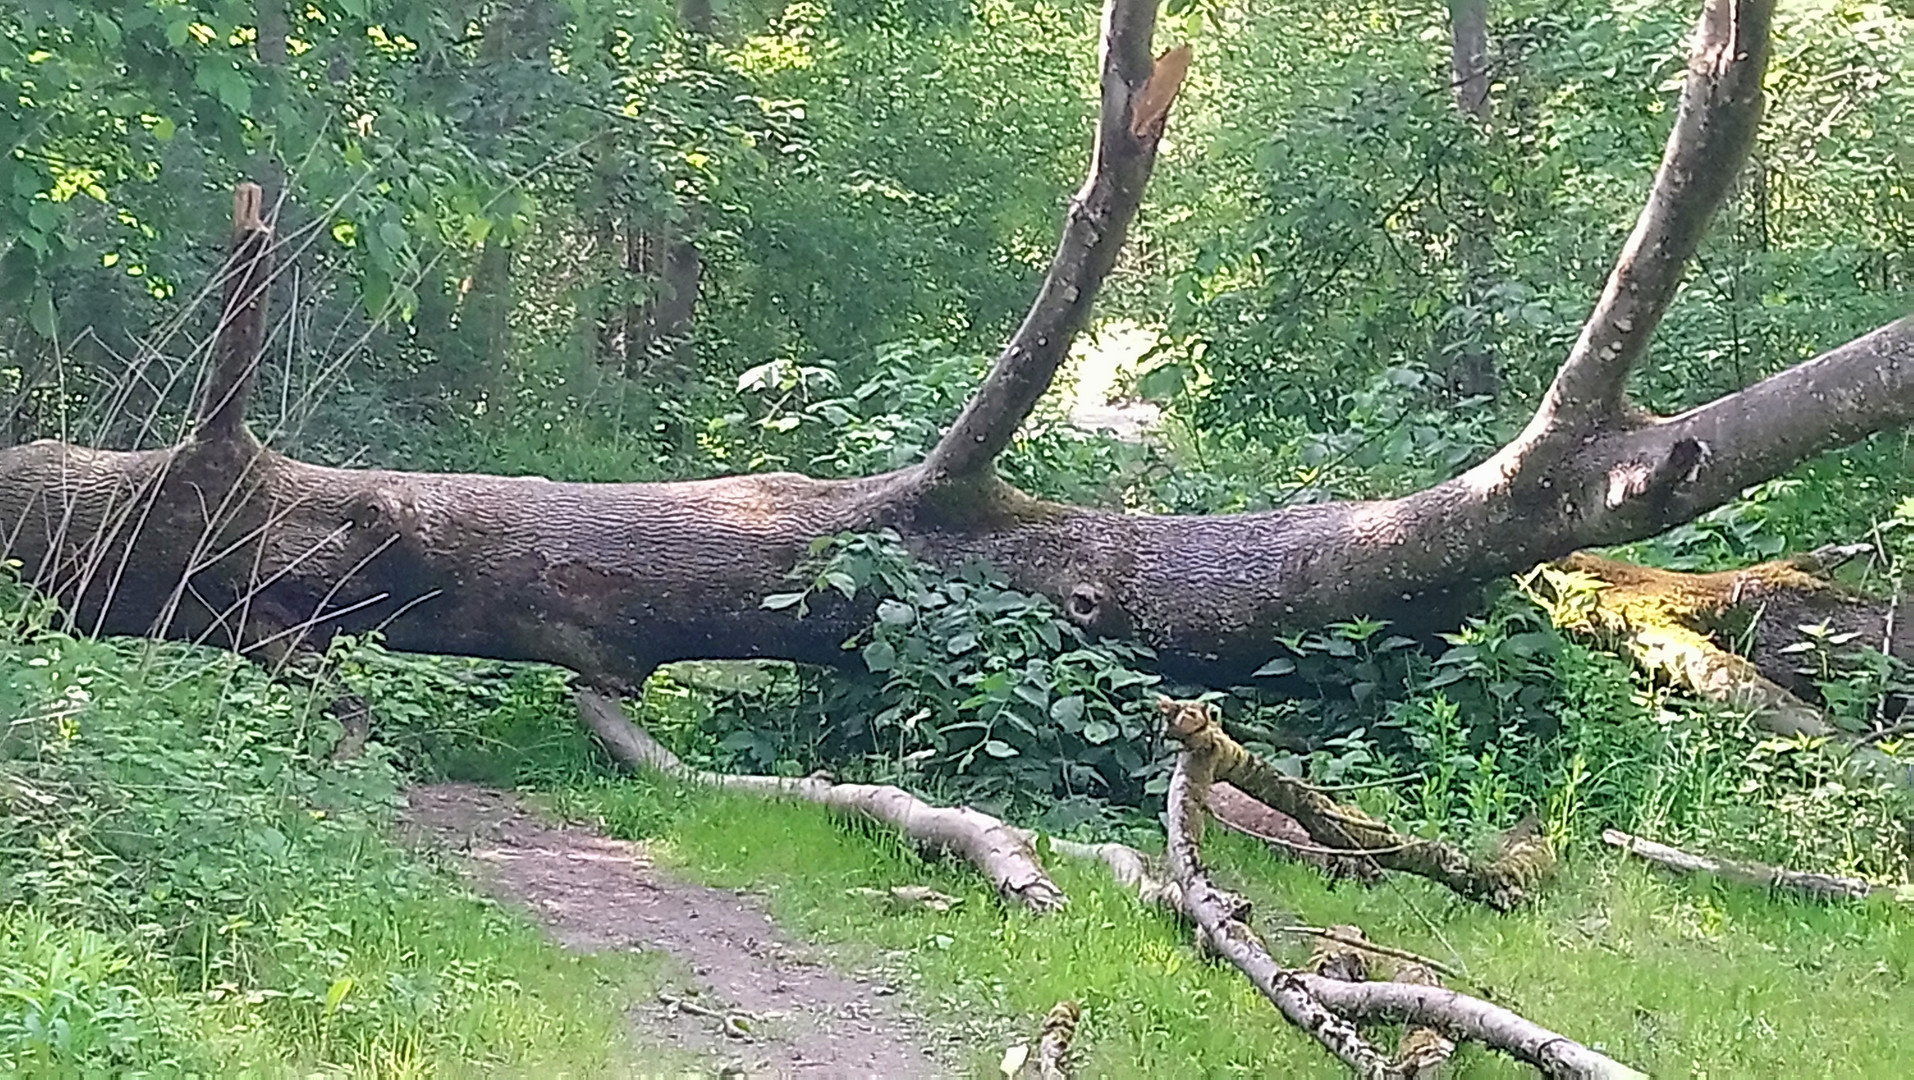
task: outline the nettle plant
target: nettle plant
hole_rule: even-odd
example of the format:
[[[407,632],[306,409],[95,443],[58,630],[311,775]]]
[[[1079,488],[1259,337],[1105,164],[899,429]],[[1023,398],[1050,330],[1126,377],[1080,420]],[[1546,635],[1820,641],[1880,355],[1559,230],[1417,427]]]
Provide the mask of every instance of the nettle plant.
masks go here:
[[[1007,801],[1013,795],[1135,803],[1150,786],[1161,787],[1165,765],[1156,750],[1151,691],[1159,677],[1140,669],[1153,656],[1138,643],[1087,639],[1048,598],[1016,590],[995,570],[977,563],[947,575],[912,558],[895,533],[885,532],[821,537],[798,572],[797,590],[765,597],[763,606],[804,616],[823,594],[874,603],[875,620],[844,643],[859,652],[869,678],[843,680],[825,695],[824,709],[842,739],[861,746],[883,773],[949,785],[969,797]]]

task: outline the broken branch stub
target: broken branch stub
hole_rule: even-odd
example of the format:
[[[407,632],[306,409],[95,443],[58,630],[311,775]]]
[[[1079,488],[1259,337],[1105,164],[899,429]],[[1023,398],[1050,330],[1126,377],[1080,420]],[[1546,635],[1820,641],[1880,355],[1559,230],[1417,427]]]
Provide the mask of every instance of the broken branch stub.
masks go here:
[[[618,701],[590,689],[575,693],[575,704],[585,725],[616,760],[630,768],[655,770],[694,783],[768,796],[793,797],[892,826],[927,850],[958,856],[986,875],[1001,896],[1040,913],[1061,909],[1067,900],[1042,867],[1025,834],[995,818],[972,809],[934,806],[895,786],[831,782],[825,779],[720,774],[691,768],[629,719]]]
[[[224,303],[216,334],[213,369],[199,411],[196,438],[204,442],[222,442],[241,438],[250,391],[264,348],[266,311],[272,272],[272,234],[262,217],[262,191],[256,183],[241,183],[234,191],[234,227],[231,250],[223,272],[225,280]]]

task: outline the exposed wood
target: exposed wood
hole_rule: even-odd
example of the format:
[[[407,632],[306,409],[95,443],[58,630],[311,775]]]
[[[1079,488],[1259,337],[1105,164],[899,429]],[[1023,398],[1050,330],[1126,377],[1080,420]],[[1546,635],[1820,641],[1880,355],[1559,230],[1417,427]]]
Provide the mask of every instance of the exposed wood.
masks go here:
[[[1170,737],[1204,756],[1217,779],[1229,781],[1253,797],[1297,820],[1316,841],[1347,854],[1358,854],[1384,869],[1412,873],[1438,881],[1464,896],[1505,911],[1520,904],[1553,869],[1553,858],[1538,836],[1490,861],[1475,860],[1450,844],[1402,834],[1355,807],[1341,804],[1302,781],[1285,775],[1226,735],[1209,705],[1199,702],[1175,702],[1166,698],[1159,701]]]
[[[264,347],[266,311],[272,274],[272,233],[262,218],[262,188],[255,183],[241,183],[235,190],[233,212],[234,227],[230,254],[222,274],[225,280],[224,303],[215,343],[213,368],[200,405],[195,437],[202,442],[227,442],[242,438],[245,412]]]
[[[1201,939],[1210,950],[1230,961],[1286,1019],[1312,1037],[1360,1077],[1383,1078],[1394,1076],[1392,1062],[1351,1023],[1327,1009],[1302,983],[1302,974],[1282,967],[1269,954],[1248,924],[1249,902],[1213,886],[1200,858],[1207,789],[1215,778],[1207,752],[1185,749],[1178,757],[1170,783],[1166,816],[1169,863],[1184,900],[1184,910],[1197,926]]]
[[[619,702],[592,690],[581,690],[574,696],[582,721],[616,759],[630,768],[654,770],[697,783],[763,795],[793,797],[890,825],[929,851],[958,856],[987,876],[1002,897],[1041,913],[1063,907],[1065,896],[1044,871],[1025,835],[995,818],[969,808],[936,807],[892,785],[836,783],[820,778],[797,779],[769,776],[727,775],[688,768],[670,751],[629,720]]]
[[[1531,592],[1561,627],[1627,650],[1644,669],[1699,697],[1749,711],[1764,729],[1785,736],[1827,737],[1840,734],[1804,696],[1817,693],[1812,680],[1800,672],[1800,658],[1790,651],[1803,639],[1802,626],[1824,626],[1837,635],[1906,660],[1914,660],[1914,632],[1891,621],[1892,602],[1864,596],[1821,575],[1872,546],[1831,547],[1741,569],[1711,573],[1683,573],[1638,565],[1583,552],[1541,569],[1528,580]],[[1749,657],[1733,652],[1725,643],[1750,645]]]
[[[1736,861],[1695,854],[1613,829],[1604,829],[1602,841],[1627,853],[1682,874],[1713,876],[1737,884],[1769,889],[1823,901],[1853,901],[1879,895],[1900,895],[1896,890],[1853,877],[1797,871],[1752,862]]]

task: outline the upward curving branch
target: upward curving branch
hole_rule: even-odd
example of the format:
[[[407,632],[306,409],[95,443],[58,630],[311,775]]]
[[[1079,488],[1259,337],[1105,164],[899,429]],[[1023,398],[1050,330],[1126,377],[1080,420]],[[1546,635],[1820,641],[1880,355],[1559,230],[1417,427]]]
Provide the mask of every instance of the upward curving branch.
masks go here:
[[[925,466],[932,484],[975,477],[987,471],[1052,382],[1075,337],[1085,323],[1095,297],[1115,262],[1152,172],[1164,121],[1191,62],[1188,45],[1168,51],[1152,62],[1151,49],[1157,0],[1106,0],[1100,49],[1102,100],[1088,177],[1067,208],[1061,238],[1037,298],[980,387],[929,455]]]
[[[1769,29],[1775,0],[1708,0],[1695,32],[1676,120],[1646,204],[1581,335],[1556,376],[1536,417],[1539,425],[1578,432],[1616,420],[1624,408],[1626,379],[1675,296],[1687,264],[1751,150],[1762,111],[1762,82],[1769,54]]]

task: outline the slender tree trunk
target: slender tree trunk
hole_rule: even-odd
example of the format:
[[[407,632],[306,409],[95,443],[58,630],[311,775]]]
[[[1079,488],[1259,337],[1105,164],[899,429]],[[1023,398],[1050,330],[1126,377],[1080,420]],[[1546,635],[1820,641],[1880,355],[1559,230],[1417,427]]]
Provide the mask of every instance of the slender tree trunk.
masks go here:
[[[1489,192],[1481,177],[1482,163],[1478,160],[1462,174],[1458,195],[1456,259],[1464,282],[1459,307],[1463,315],[1449,331],[1452,336],[1449,375],[1451,389],[1460,397],[1495,396],[1501,382],[1488,312],[1494,272],[1493,219],[1487,204]],[[1457,108],[1480,142],[1493,139],[1488,60],[1488,0],[1450,0],[1453,90]]]

